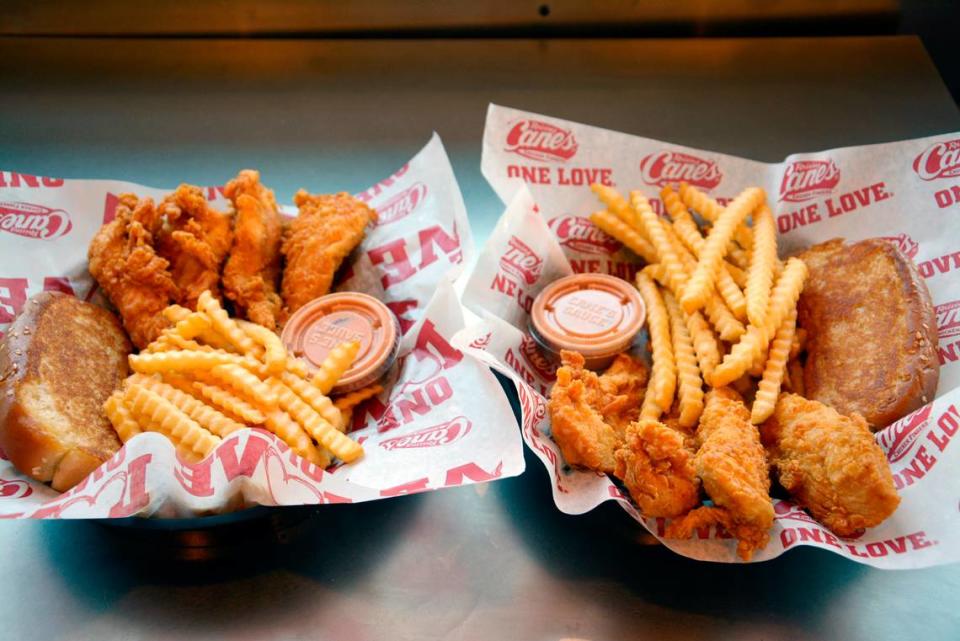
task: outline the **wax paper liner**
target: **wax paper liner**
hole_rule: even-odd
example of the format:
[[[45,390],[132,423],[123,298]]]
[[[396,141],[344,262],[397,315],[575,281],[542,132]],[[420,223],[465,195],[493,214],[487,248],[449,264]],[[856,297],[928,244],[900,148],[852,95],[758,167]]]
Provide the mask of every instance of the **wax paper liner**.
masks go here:
[[[482,165],[485,176],[508,206],[465,285],[463,303],[483,319],[457,335],[453,343],[511,377],[520,391],[523,439],[545,465],[552,481],[556,507],[569,514],[583,513],[613,499],[675,552],[701,560],[737,562],[734,540],[717,528],[705,528],[688,541],[662,539],[664,520],[642,518],[618,486],[607,476],[569,468],[551,437],[544,399],[554,379],[553,369],[536,348],[527,331],[529,303],[540,289],[565,270],[609,272],[630,279],[639,265],[636,259],[584,218],[600,207],[588,182],[606,182],[623,191],[643,188],[658,210],[660,185],[685,179],[725,201],[749,185],[764,186],[778,219],[781,255],[836,236],[854,240],[878,236],[890,238],[916,261],[937,306],[940,341],[941,380],[936,400],[875,435],[888,457],[902,501],[892,518],[858,536],[840,540],[788,501],[775,501],[776,519],[769,546],[754,555],[754,562],[775,558],[790,548],[809,544],[879,568],[916,568],[960,560],[960,446],[950,446],[960,426],[960,364],[960,237],[953,233],[950,205],[960,177],[960,134],[950,134],[916,140],[793,155],[780,164],[766,164],[629,135],[492,105],[486,123]],[[531,256],[521,257],[513,237],[525,242]],[[528,276],[515,265],[537,265]]]
[[[461,194],[440,139],[435,135],[421,151],[390,177],[357,195],[379,211],[379,220],[352,257],[338,288],[366,292],[384,301],[399,318],[403,334],[398,360],[385,379],[385,391],[355,410],[352,436],[364,444],[365,456],[354,464],[321,470],[292,453],[284,443],[264,430],[243,430],[229,436],[205,462],[193,466],[179,461],[171,444],[159,434],[145,433],[131,440],[117,454],[72,490],[61,494],[18,473],[8,461],[0,459],[0,518],[114,518],[132,516],[182,517],[230,511],[251,505],[293,505],[366,501],[513,476],[523,472],[523,454],[510,407],[495,376],[484,363],[452,347],[449,339],[464,326],[463,314],[452,285],[472,251],[472,239]],[[100,226],[114,215],[117,194],[128,191],[158,199],[170,191],[114,181],[54,179],[0,171],[0,252],[4,273],[0,280],[0,330],[4,330],[28,297],[44,289],[58,289],[88,300],[104,302],[87,270],[87,245]],[[228,207],[220,187],[205,190],[214,207]]]

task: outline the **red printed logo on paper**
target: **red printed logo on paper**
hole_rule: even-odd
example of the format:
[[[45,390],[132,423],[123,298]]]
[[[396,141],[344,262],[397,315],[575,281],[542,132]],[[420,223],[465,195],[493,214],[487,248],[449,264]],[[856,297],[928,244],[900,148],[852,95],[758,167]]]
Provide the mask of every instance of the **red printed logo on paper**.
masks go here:
[[[378,216],[376,226],[380,227],[397,221],[411,214],[425,198],[427,193],[427,186],[418,182],[392,198],[382,205],[376,208]]]
[[[919,245],[917,241],[913,240],[910,236],[905,233],[902,233],[896,236],[881,237],[884,239],[896,245],[908,258],[913,259],[919,253]]]
[[[540,277],[543,267],[543,260],[527,245],[514,235],[508,241],[507,251],[501,256],[499,263],[501,269],[530,285],[534,284]]]
[[[528,335],[524,334],[521,341],[520,352],[528,365],[543,379],[550,381],[556,378],[557,365],[553,363],[545,357],[538,347],[535,341]]]
[[[462,438],[470,431],[472,424],[468,419],[461,415],[447,422],[433,426],[411,433],[380,441],[380,446],[387,450],[423,448],[446,445]]]
[[[596,254],[612,254],[620,249],[621,244],[594,225],[588,219],[576,216],[565,216],[555,218],[549,221],[548,225],[555,235],[561,245],[573,251]]]
[[[21,499],[29,496],[34,492],[27,482],[20,480],[6,480],[0,479],[0,499]]]
[[[840,170],[832,160],[804,160],[793,162],[786,168],[780,188],[780,201],[801,202],[830,194],[840,181]]]
[[[935,143],[916,157],[913,163],[913,169],[922,180],[929,181],[940,178],[947,178],[960,176],[960,139]]]
[[[578,150],[578,144],[572,131],[549,123],[535,120],[521,120],[515,124],[507,134],[505,150],[533,160],[544,161],[559,161],[564,162],[572,158]]]
[[[51,240],[65,235],[73,228],[68,213],[62,210],[49,208],[44,206],[22,202],[0,202],[0,230],[29,238]]]
[[[685,153],[673,151],[662,151],[645,157],[641,160],[640,167],[641,178],[645,183],[662,187],[684,182],[705,190],[710,190],[718,186],[722,179],[723,175],[717,163]]]
[[[478,337],[473,340],[468,344],[470,348],[482,350],[486,350],[489,345],[491,341],[492,336],[492,332],[487,332],[484,336]]]
[[[893,463],[902,459],[908,454],[912,446],[929,420],[933,405],[932,403],[897,421],[877,435],[878,442],[887,452],[888,462]]]
[[[935,308],[940,339],[946,339],[960,334],[960,300],[956,300],[950,302],[938,305]]]

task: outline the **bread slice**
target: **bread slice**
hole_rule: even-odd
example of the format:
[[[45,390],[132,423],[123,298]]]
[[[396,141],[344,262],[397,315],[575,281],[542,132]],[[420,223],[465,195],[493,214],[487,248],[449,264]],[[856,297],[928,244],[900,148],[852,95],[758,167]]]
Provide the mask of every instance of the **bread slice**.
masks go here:
[[[46,292],[30,298],[0,344],[0,445],[9,460],[22,472],[37,480],[51,483],[55,490],[64,491],[79,482],[121,448],[121,443],[102,409],[103,403],[127,375],[127,359],[131,346],[118,321],[109,311],[61,293]]]
[[[937,323],[929,292],[912,261],[893,243],[878,238],[845,245],[842,239],[835,239],[812,247],[800,255],[809,267],[810,273],[799,302],[799,324],[808,330],[807,358],[804,370],[805,396],[831,406],[843,415],[861,414],[873,429],[880,429],[934,399],[939,376]]]

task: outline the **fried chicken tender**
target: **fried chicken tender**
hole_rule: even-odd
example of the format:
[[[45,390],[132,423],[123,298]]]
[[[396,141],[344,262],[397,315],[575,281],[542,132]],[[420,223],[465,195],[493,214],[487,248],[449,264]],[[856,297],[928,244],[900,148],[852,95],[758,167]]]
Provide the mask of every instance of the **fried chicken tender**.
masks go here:
[[[812,516],[839,536],[850,536],[862,529],[878,525],[895,511],[900,501],[885,455],[874,439],[865,420],[858,413],[845,417],[829,406],[791,394],[781,394],[772,417],[765,422],[761,429],[762,439],[781,484],[799,504],[808,510]]]
[[[560,448],[566,462],[573,466],[579,466],[606,473],[612,473],[615,465],[614,452],[621,442],[616,430],[605,421],[599,409],[602,405],[603,394],[597,374],[583,368],[584,358],[579,353],[563,351],[561,355],[562,365],[557,371],[557,380],[551,391],[548,407],[551,417],[553,438]]]
[[[294,195],[294,200],[299,209],[299,215],[292,222],[284,235],[282,249],[286,262],[282,280],[282,296],[288,313],[292,313],[311,300],[329,292],[336,272],[344,260],[363,239],[367,225],[376,218],[376,212],[364,203],[344,192],[330,195],[313,195],[301,189]]]
[[[648,379],[648,368],[642,360],[625,353],[617,355],[611,365],[598,378],[599,388],[603,395],[600,401],[601,405],[600,410],[604,420],[616,430],[620,438],[623,439],[628,425],[639,418],[639,413]]]
[[[153,238],[162,225],[161,215],[150,198],[139,199],[135,194],[120,194],[115,219],[101,228],[88,247],[89,271],[119,313],[132,342],[141,349],[155,339],[169,324],[162,314],[163,309],[178,299],[181,294],[170,273],[168,261],[156,254],[153,247]]]
[[[183,184],[162,201],[158,208],[161,214],[166,215],[167,223],[157,234],[156,251],[171,264],[172,278],[181,291],[177,303],[195,310],[197,298],[203,291],[208,290],[219,299],[220,268],[232,243],[233,235],[231,217],[212,208],[199,187]]]
[[[694,465],[694,452],[688,448],[683,434],[652,419],[643,419],[630,425],[627,429],[624,443],[615,453],[616,466],[613,473],[623,481],[642,514],[647,517],[674,518],[686,513],[699,503],[699,483]]]
[[[243,170],[225,186],[224,193],[233,203],[236,212],[234,241],[223,271],[223,286],[226,297],[234,302],[237,313],[244,318],[275,331],[280,317],[282,302],[278,290],[281,267],[280,247],[282,231],[282,221],[275,199],[274,192],[261,184],[259,172],[255,170]]]
[[[757,428],[750,421],[750,411],[736,392],[728,388],[718,388],[706,394],[706,403],[696,434],[698,448],[695,460],[696,472],[715,507],[700,507],[669,526],[667,536],[671,538],[689,538],[695,530],[711,524],[719,524],[738,539],[738,555],[748,561],[755,550],[763,548],[769,540],[769,532],[774,520],[773,504],[769,496],[770,482],[768,466]]]

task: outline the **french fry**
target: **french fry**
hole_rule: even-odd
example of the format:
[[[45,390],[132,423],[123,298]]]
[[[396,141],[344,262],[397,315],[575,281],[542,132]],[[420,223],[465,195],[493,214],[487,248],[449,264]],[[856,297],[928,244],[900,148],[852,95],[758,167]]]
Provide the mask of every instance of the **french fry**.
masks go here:
[[[694,256],[699,257],[705,242],[694,220],[675,192],[668,186],[661,189],[661,197],[668,214],[673,222],[672,229],[681,242]],[[727,306],[736,318],[740,321],[746,320],[746,302],[738,284],[731,275],[730,270],[731,266],[723,260],[717,276],[716,288]]]
[[[747,271],[726,261],[725,265],[726,271],[741,290],[745,289],[747,282]]]
[[[277,405],[276,395],[256,376],[249,371],[238,365],[232,364],[223,364],[210,369],[210,374],[213,378],[227,386],[246,400],[267,410],[274,409]]]
[[[171,440],[175,446],[187,449],[202,459],[209,455],[222,440],[202,427],[179,408],[159,395],[137,384],[128,384],[124,393],[124,400],[130,411],[144,427],[161,432]]]
[[[684,318],[703,377],[708,378],[721,360],[717,342],[717,338],[707,322],[699,312],[688,314],[684,313]]]
[[[282,372],[279,377],[281,381],[289,387],[328,422],[334,425],[340,422],[341,418],[339,411],[328,397],[324,395],[315,387],[306,381],[289,372]]]
[[[624,245],[648,263],[657,263],[658,259],[655,249],[639,232],[622,221],[608,211],[599,211],[590,215],[591,222],[604,232]]]
[[[655,398],[655,393],[649,384],[646,389],[640,412],[640,419],[658,420],[664,411],[658,404]]]
[[[657,285],[642,271],[637,274],[636,283],[646,307],[648,326],[653,355],[652,371],[647,393],[652,395],[657,406],[662,410],[672,405],[677,380],[676,367],[671,341],[669,317]]]
[[[757,326],[764,325],[767,305],[773,282],[775,264],[777,260],[777,249],[776,230],[773,216],[768,206],[765,204],[758,208],[754,216],[753,235],[754,241],[746,289],[747,315],[750,323]]]
[[[348,341],[339,343],[326,356],[318,369],[310,378],[310,382],[324,395],[328,395],[338,381],[354,362],[361,346],[359,341]]]
[[[211,327],[196,336],[209,346],[219,349],[230,351],[234,351],[233,347],[226,339],[221,336]],[[164,317],[170,322],[175,324],[186,319],[193,313],[188,309],[179,305],[171,305],[163,310]]]
[[[117,390],[110,396],[104,404],[104,411],[115,430],[121,441],[125,443],[142,431],[138,423],[123,402],[123,391]]]
[[[167,351],[164,352],[133,354],[128,357],[129,364],[132,370],[144,374],[158,373],[171,370],[186,371],[207,369],[226,364],[237,364],[237,355],[220,352],[192,351]]]
[[[592,183],[591,189],[615,217],[639,233],[644,240],[650,241],[651,239],[646,235],[646,231],[639,218],[638,213],[618,191],[614,188],[597,183]]]
[[[354,409],[350,408],[345,411],[341,412],[341,419],[338,424],[335,424],[334,426],[339,432],[345,433],[352,419]]]
[[[210,320],[205,314],[197,312],[192,312],[181,320],[176,323],[171,332],[187,340],[193,339],[211,328],[212,324]]]
[[[717,201],[692,186],[682,182],[679,187],[679,197],[687,207],[696,211],[707,221],[714,223],[719,219],[724,209]],[[739,268],[747,269],[749,264],[749,256],[744,251],[753,247],[753,235],[751,229],[743,225],[738,225],[734,232],[733,238],[740,245],[730,247],[729,252]]]
[[[791,359],[788,363],[788,369],[790,377],[792,391],[800,396],[804,396],[805,391],[804,382],[804,373],[802,364],[796,359]]]
[[[723,258],[736,230],[749,214],[762,203],[765,196],[761,188],[749,188],[740,193],[719,216],[704,244],[697,264],[680,300],[681,305],[688,313],[698,310],[706,304],[710,288],[716,281],[718,273],[722,266]]]
[[[335,406],[342,413],[349,411],[363,402],[383,391],[383,387],[378,384],[373,384],[339,397],[333,401]]]
[[[677,296],[681,296],[687,283],[688,276],[684,269],[664,226],[652,209],[648,201],[640,191],[632,191],[630,195],[630,202],[637,216],[646,236],[653,245],[660,262],[666,270],[670,290]]]
[[[323,447],[345,462],[351,462],[363,455],[363,448],[357,443],[336,429],[336,427],[324,419],[292,390],[276,378],[272,377],[267,382],[277,396],[280,407],[292,417],[305,429],[307,433]]]
[[[758,354],[768,343],[783,320],[795,307],[808,272],[807,267],[803,261],[795,257],[788,260],[771,293],[763,326],[750,325],[745,333],[714,371],[709,383],[716,388],[726,385],[740,377],[750,368]]]
[[[326,468],[330,463],[329,457],[315,446],[306,432],[288,413],[278,408],[274,408],[266,414],[265,426],[288,445],[296,454],[322,468]]]
[[[194,340],[184,338],[178,334],[171,334],[160,338],[167,344],[174,348],[187,351],[219,352],[218,349],[206,344],[201,344]]]
[[[191,381],[169,378],[165,374],[165,380],[182,391],[199,394],[206,402],[229,416],[239,419],[248,425],[259,425],[264,423],[265,419],[264,413],[254,405],[228,390],[221,387],[218,380],[202,372],[195,374],[197,380]]]
[[[219,302],[207,289],[199,297],[197,301],[197,307],[209,316],[214,329],[227,340],[243,354],[254,354],[257,350],[257,343],[246,334],[221,306]]]
[[[768,359],[758,386],[751,412],[751,423],[758,424],[763,422],[773,414],[786,369],[790,348],[796,327],[797,313],[794,307],[783,320],[770,346]]]
[[[141,374],[135,374],[128,379],[129,382],[140,385],[174,404],[202,427],[219,436],[223,437],[246,426],[230,418],[191,395],[180,390],[173,386],[155,378]]]
[[[692,427],[696,425],[704,408],[704,398],[703,385],[691,337],[684,321],[684,313],[674,297],[668,292],[664,292],[663,298],[669,317],[673,351],[676,363],[678,381],[677,388],[680,415],[678,421],[682,427]]]
[[[263,358],[265,365],[265,372],[269,375],[276,374],[285,369],[287,362],[287,351],[279,337],[276,333],[267,328],[251,322],[244,322],[239,324],[243,332],[263,347]]]

